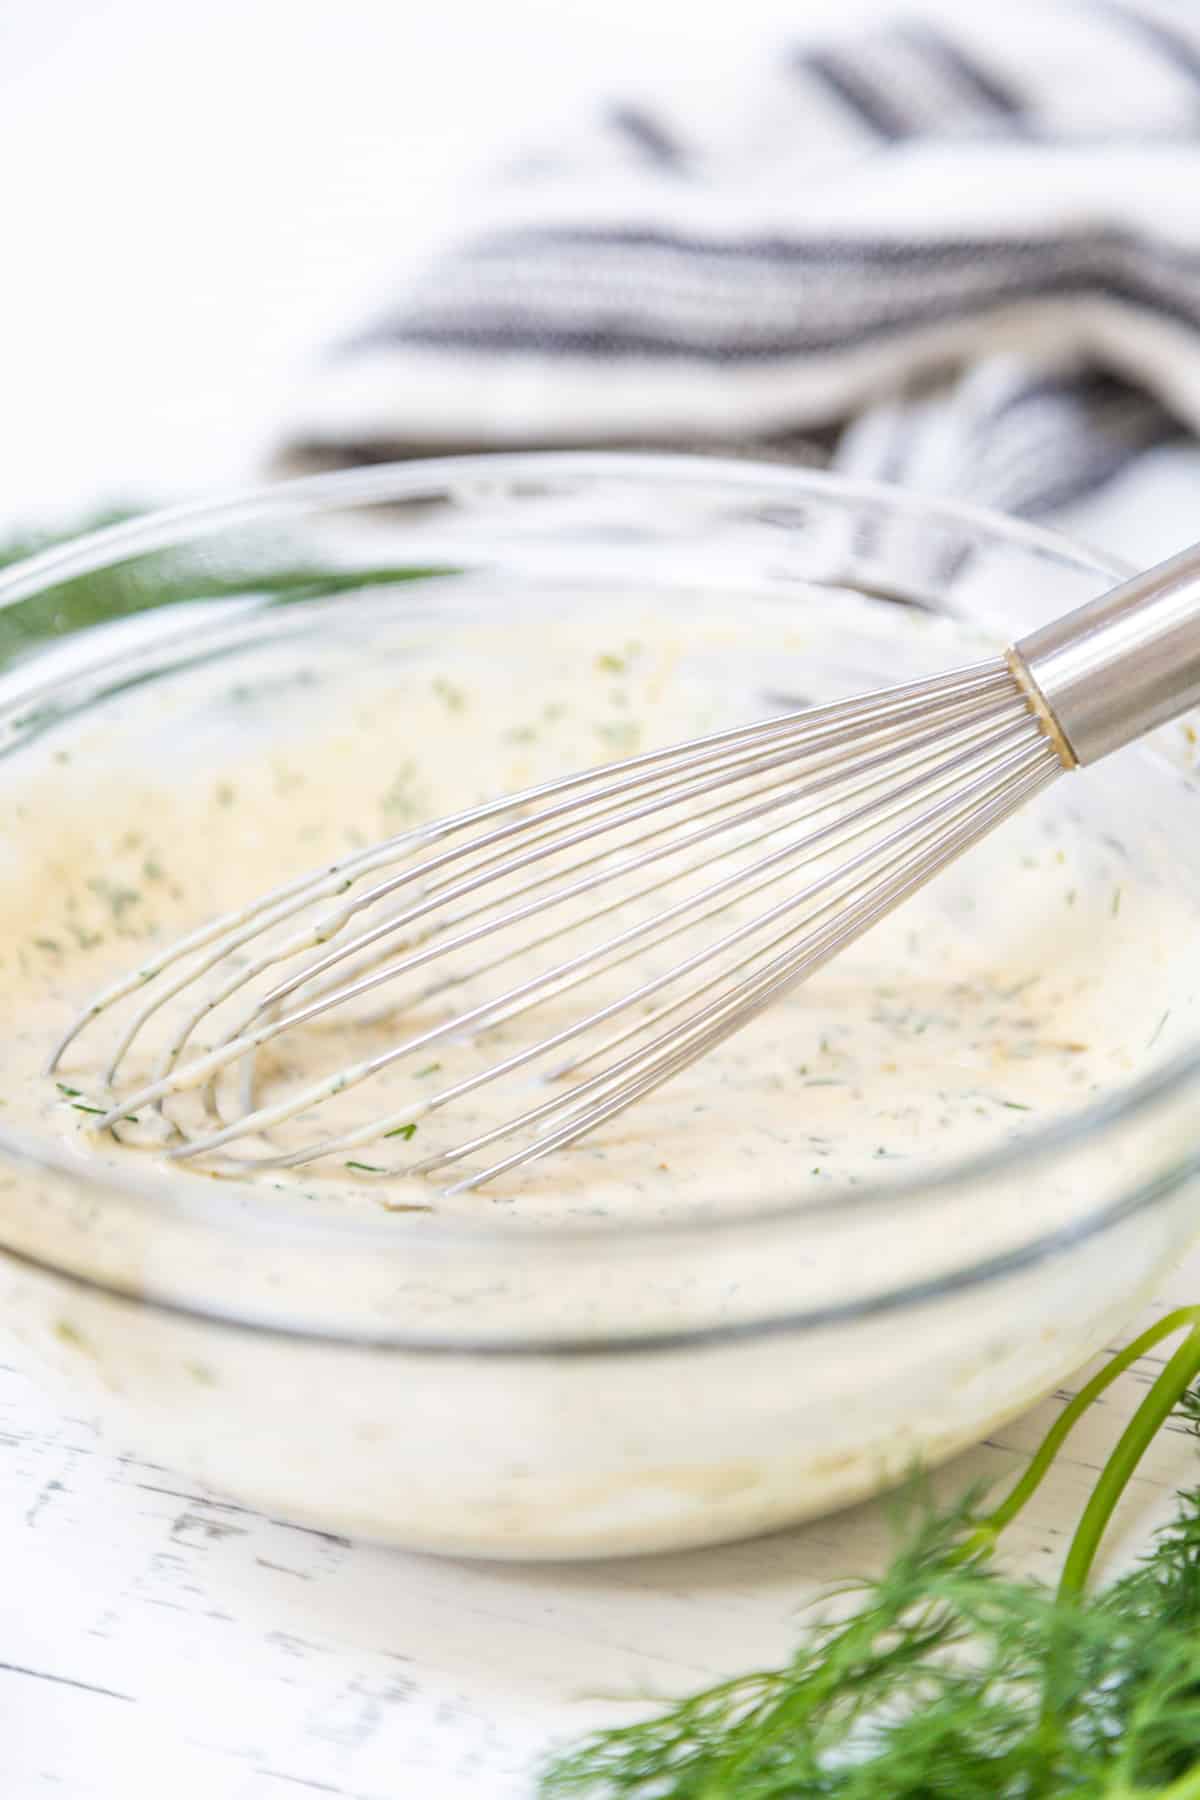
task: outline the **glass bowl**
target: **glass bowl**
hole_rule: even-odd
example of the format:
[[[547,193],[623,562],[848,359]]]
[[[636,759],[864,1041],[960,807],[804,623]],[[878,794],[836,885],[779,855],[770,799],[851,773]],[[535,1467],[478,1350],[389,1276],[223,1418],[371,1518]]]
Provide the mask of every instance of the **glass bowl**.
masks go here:
[[[893,1164],[853,1191],[815,1187],[786,1165],[750,1206],[604,1219],[578,1212],[529,1220],[482,1204],[447,1216],[397,1216],[185,1175],[145,1159],[101,1169],[61,1136],[0,1121],[0,1258],[6,1331],[130,1446],[276,1516],[428,1550],[502,1557],[584,1557],[681,1547],[762,1532],[854,1500],[969,1445],[1049,1391],[1108,1341],[1194,1234],[1200,1041],[1184,1005],[1168,1046],[1091,1105],[908,1178]],[[33,557],[0,577],[0,803],[13,819],[47,778],[76,800],[81,829],[127,771],[218,766],[239,703],[242,736],[263,750],[313,720],[313,683],[351,682],[363,656],[436,655],[469,618],[603,619],[618,595],[679,615],[716,593],[783,623],[811,616],[825,690],[849,692],[944,664],[948,617],[999,644],[1096,594],[1126,571],[1047,532],[977,510],[805,472],[698,458],[560,454],[445,459],[315,477],[120,524]],[[1123,826],[1112,852],[1200,897],[1196,793],[1186,723],[1089,774],[1070,803]],[[859,597],[930,621],[902,669],[856,623]],[[757,645],[741,674],[767,698],[781,671]],[[9,1020],[10,1043],[26,1058],[21,1020]],[[214,824],[213,856],[237,857]]]

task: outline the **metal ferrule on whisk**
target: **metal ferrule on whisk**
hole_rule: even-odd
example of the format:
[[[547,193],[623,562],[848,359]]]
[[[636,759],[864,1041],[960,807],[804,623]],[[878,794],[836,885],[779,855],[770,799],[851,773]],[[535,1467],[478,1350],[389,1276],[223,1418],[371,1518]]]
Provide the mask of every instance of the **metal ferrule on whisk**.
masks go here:
[[[1009,655],[1016,672],[1047,710],[1050,734],[1078,765],[1091,764],[1200,702],[1200,550],[1195,545],[1021,639]]]

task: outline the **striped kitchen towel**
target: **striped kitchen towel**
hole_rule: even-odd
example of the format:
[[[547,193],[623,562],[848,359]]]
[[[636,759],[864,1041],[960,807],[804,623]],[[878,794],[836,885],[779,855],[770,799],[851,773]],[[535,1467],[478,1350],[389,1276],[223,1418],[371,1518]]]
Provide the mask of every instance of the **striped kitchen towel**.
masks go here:
[[[1092,491],[1144,451],[1183,429],[1200,433],[1200,8],[1195,1],[963,4],[888,21],[853,42],[796,46],[729,92],[615,105],[575,137],[523,158],[485,195],[477,223],[363,326],[330,351],[287,425],[286,466],[320,466],[456,449],[590,445],[728,448],[796,456],[1036,515]]]

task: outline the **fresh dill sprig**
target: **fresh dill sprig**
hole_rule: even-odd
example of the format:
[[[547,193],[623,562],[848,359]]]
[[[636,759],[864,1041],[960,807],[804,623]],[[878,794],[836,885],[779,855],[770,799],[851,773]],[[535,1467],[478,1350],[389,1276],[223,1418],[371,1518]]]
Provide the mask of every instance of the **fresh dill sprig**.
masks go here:
[[[46,587],[0,612],[0,670],[46,641],[95,625],[171,605],[259,595],[271,605],[288,605],[376,586],[453,574],[449,567],[383,564],[352,569],[322,566],[281,543],[229,555],[219,564],[209,551],[198,552],[188,547],[122,558],[89,573]],[[73,530],[19,533],[0,541],[0,569],[66,539],[134,519],[143,508],[120,505],[76,521]]]
[[[1057,1800],[1200,1800],[1200,1486],[1178,1494],[1176,1515],[1133,1570],[1091,1597],[1084,1586],[1113,1507],[1147,1447],[1172,1412],[1200,1433],[1200,1308],[1184,1308],[1164,1317],[1109,1362],[1066,1408],[1008,1497],[982,1517],[974,1494],[941,1513],[924,1504],[883,1575],[863,1586],[851,1617],[813,1624],[787,1664],[715,1685],[639,1723],[601,1732],[554,1760],[541,1783],[544,1800]],[[995,1538],[1030,1499],[1081,1413],[1146,1349],[1181,1330],[1187,1335],[1148,1391],[1099,1476],[1072,1540],[1058,1587],[1000,1574],[989,1554]]]

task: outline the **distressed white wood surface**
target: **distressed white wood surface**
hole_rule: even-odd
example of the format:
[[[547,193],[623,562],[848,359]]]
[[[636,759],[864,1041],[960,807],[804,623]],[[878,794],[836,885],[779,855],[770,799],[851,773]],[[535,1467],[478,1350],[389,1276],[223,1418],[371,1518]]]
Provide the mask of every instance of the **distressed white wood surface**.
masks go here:
[[[270,1521],[101,1439],[15,1367],[0,1367],[0,1792],[6,1800],[286,1800],[324,1794],[340,1800],[531,1800],[546,1747],[597,1724],[634,1716],[636,1694],[671,1694],[784,1655],[798,1630],[797,1608],[826,1581],[879,1565],[890,1529],[880,1506],[865,1507],[785,1534],[723,1549],[581,1567],[488,1565],[418,1557]],[[1050,1574],[1102,1458],[1160,1361],[1150,1358],[1130,1371],[1083,1424],[1008,1547],[1013,1562]],[[1128,1557],[1167,1511],[1171,1491],[1197,1476],[1196,1440],[1171,1429],[1156,1444],[1122,1508],[1113,1554]],[[1013,1470],[1052,1417],[1060,1395],[951,1467],[941,1479],[947,1488]],[[1200,1255],[1171,1280],[1163,1304],[1200,1298]]]

